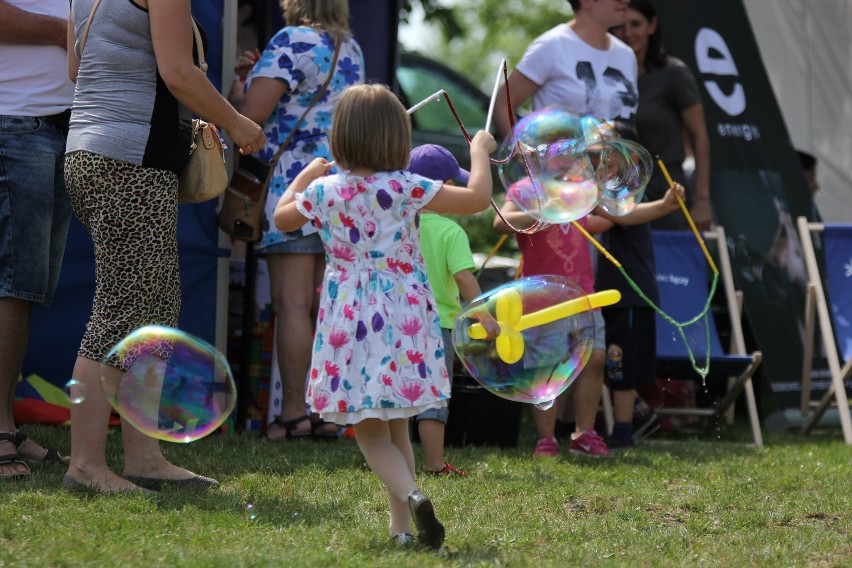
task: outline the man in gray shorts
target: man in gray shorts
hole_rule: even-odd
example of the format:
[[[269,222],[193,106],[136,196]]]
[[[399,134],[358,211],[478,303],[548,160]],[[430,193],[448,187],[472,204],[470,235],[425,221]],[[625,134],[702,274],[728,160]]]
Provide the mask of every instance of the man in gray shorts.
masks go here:
[[[58,281],[71,211],[63,180],[65,139],[74,86],[67,73],[66,33],[69,4],[66,0],[0,0],[0,112],[0,479],[21,479],[30,475],[29,467],[20,458],[32,461],[64,460],[56,451],[39,446],[17,430],[13,415],[14,392],[27,349],[31,305],[35,302],[49,306]]]

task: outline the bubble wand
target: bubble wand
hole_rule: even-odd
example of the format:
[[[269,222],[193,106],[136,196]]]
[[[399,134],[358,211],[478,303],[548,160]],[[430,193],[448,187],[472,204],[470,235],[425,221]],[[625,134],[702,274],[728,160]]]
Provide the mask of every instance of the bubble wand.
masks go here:
[[[691,229],[696,237],[703,252],[714,274],[718,274],[719,271],[714,262],[699,231],[684,202],[680,195],[676,194],[679,206],[684,214]],[[661,158],[657,155],[657,162],[669,186],[671,187],[675,184]]]
[[[496,76],[488,111],[484,129],[489,132],[496,102],[496,98],[499,90],[500,80],[505,73],[507,63],[506,59],[502,59]]]
[[[700,236],[694,228],[710,265],[713,269],[713,278],[707,300],[701,312],[689,320],[682,322],[678,322],[659,308],[639,287],[627,273],[619,261],[613,256],[576,221],[571,221],[572,225],[578,229],[597,249],[610,262],[617,268],[629,285],[645,303],[668,322],[676,328],[685,346],[693,369],[704,379],[709,372],[710,356],[710,336],[707,316],[718,282],[719,272],[706,249]],[[704,317],[705,338],[706,344],[704,367],[700,367],[697,363],[693,351],[686,339],[683,328],[695,323]],[[528,234],[534,233],[550,225],[537,218],[534,224],[525,229],[516,228],[504,218],[496,204],[492,198],[491,203],[497,214],[509,228],[517,233]],[[507,69],[503,65],[501,71],[505,79],[506,95],[510,127],[514,130],[515,123],[508,85]],[[463,135],[469,144],[471,139],[452,103],[448,94],[446,94],[446,101]],[[508,157],[500,160],[490,158],[491,164],[501,164],[507,162],[519,149],[517,144]],[[532,179],[533,175],[523,154],[524,166],[528,174]],[[500,242],[492,254],[499,248]]]
[[[430,102],[437,100],[439,100],[441,96],[447,96],[445,91],[441,89],[417,103],[406,111],[409,116]],[[328,167],[334,166],[336,161],[331,161],[328,163]]]

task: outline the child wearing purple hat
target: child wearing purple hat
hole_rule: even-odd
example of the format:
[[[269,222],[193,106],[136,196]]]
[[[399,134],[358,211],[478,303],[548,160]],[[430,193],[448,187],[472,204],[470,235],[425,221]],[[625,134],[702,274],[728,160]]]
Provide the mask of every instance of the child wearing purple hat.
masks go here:
[[[481,294],[481,289],[472,271],[475,267],[468,238],[462,227],[450,219],[424,208],[420,214],[420,242],[428,279],[437,304],[444,343],[446,364],[449,376],[453,376],[454,351],[452,347],[452,332],[455,318],[461,307],[460,296],[468,303]],[[417,415],[415,419],[424,454],[424,467],[427,474],[439,476],[457,475],[465,477],[469,474],[444,460],[444,438],[449,412],[447,407],[439,409],[431,409]],[[411,150],[408,171],[449,184],[456,182],[467,186],[470,173],[460,167],[457,161],[446,148],[433,144],[426,144]],[[490,335],[497,335],[500,328],[493,327]]]

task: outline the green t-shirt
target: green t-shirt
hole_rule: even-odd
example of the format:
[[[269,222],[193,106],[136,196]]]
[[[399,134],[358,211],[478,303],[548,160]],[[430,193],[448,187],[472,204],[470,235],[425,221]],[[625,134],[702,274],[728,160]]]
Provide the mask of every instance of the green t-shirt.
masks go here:
[[[441,327],[447,329],[453,329],[455,318],[460,309],[459,289],[453,276],[462,270],[475,268],[468,238],[462,227],[452,220],[435,213],[423,212],[420,215],[420,242],[429,282],[437,304]]]

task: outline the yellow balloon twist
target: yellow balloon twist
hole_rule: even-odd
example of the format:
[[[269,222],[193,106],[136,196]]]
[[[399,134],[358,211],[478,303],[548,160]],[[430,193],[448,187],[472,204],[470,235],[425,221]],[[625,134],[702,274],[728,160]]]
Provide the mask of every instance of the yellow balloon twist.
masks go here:
[[[509,364],[519,361],[524,354],[524,339],[520,332],[526,329],[542,325],[589,310],[617,303],[621,298],[620,292],[614,289],[601,291],[567,301],[524,315],[521,294],[515,288],[509,288],[498,295],[495,301],[495,318],[500,327],[500,333],[495,341],[496,351],[501,360]],[[473,340],[487,339],[487,333],[482,324],[477,323],[469,326],[468,333]]]

